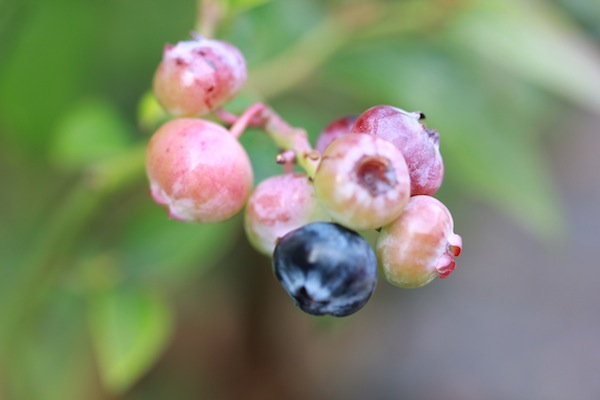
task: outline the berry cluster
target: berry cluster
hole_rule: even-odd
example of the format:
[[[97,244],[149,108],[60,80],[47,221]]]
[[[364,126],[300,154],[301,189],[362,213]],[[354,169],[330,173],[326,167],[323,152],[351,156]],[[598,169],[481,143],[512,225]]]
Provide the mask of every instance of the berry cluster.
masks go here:
[[[385,279],[398,287],[414,288],[425,285],[436,277],[445,278],[453,271],[462,247],[462,238],[453,232],[453,219],[447,208],[433,196],[442,183],[444,168],[439,149],[439,133],[423,125],[424,114],[384,105],[375,106],[356,116],[347,116],[334,121],[323,130],[313,150],[304,130],[290,126],[270,108],[260,103],[250,107],[239,117],[221,109],[243,86],[246,76],[246,65],[242,54],[231,44],[195,35],[192,40],[166,47],[154,79],[154,92],[158,101],[174,118],[160,127],[150,140],[147,150],[147,171],[153,200],[167,208],[171,217],[179,220],[206,223],[226,220],[244,209],[244,227],[250,243],[259,251],[272,257],[275,276],[298,306],[308,314],[343,316],[356,312],[366,304],[376,286],[378,264]],[[248,157],[238,138],[249,125],[262,129],[282,149],[275,160],[284,166],[284,174],[265,179],[253,189],[253,171]],[[380,230],[374,249],[357,231]],[[305,172],[293,172],[295,163]]]

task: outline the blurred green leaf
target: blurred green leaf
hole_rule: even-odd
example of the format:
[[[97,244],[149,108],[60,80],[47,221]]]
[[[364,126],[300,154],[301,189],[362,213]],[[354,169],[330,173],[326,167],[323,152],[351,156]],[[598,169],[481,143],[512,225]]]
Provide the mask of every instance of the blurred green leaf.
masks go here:
[[[238,13],[245,12],[251,9],[267,3],[272,0],[223,0],[226,4],[230,13]]]
[[[148,90],[141,98],[138,104],[138,124],[142,131],[146,133],[151,133],[170,118],[169,114],[165,111],[156,98],[151,90]]]
[[[11,37],[10,53],[2,55],[3,68],[0,69],[0,108],[7,124],[13,128],[5,133],[11,134],[13,140],[29,151],[35,154],[43,153],[50,140],[49,129],[67,106],[83,93],[83,88],[92,81],[86,74],[95,49],[94,33],[99,26],[97,18],[98,3],[65,0],[57,2],[38,2],[26,5],[15,24],[18,34]]]
[[[89,315],[93,344],[97,355],[100,374],[107,388],[116,393],[120,393],[126,390],[140,378],[155,362],[162,352],[169,339],[172,328],[173,318],[170,308],[163,298],[153,291],[137,286],[120,287],[109,289],[92,295],[90,300]]]
[[[268,136],[260,130],[251,128],[245,131],[240,138],[240,142],[246,150],[251,161],[254,173],[254,180],[255,184],[259,183],[263,180],[271,176],[283,173],[283,167],[275,162],[279,150]]]
[[[441,121],[440,125],[445,127],[445,140],[443,150],[448,169],[453,168],[449,173],[454,184],[459,185],[465,192],[482,198],[499,209],[509,212],[518,224],[527,229],[540,238],[548,240],[558,239],[565,226],[565,214],[551,175],[551,170],[546,163],[538,146],[520,142],[509,136],[496,131],[504,125],[499,118],[476,118],[468,122],[458,120],[449,115],[440,114],[436,119]],[[492,123],[497,125],[490,130],[499,134],[482,134]]]
[[[503,0],[472,1],[472,6],[453,21],[447,33],[452,36],[458,45],[468,48],[508,70],[528,82],[534,83],[589,110],[600,111],[600,51],[571,20],[548,2],[538,1]]]
[[[571,15],[594,36],[598,39],[600,39],[600,2],[596,2],[587,0],[555,0],[558,5],[569,11],[570,15]]]
[[[270,59],[279,56],[281,52],[288,50],[294,42],[308,33],[324,16],[323,2],[319,2],[300,0],[287,0],[285,1],[272,1],[264,7],[259,7],[248,13],[243,14],[236,22],[233,32],[226,39],[232,42],[242,51],[250,69],[249,76],[249,83],[255,74],[252,69]],[[289,70],[277,71],[278,75],[273,83],[280,83],[281,77],[288,76]]]
[[[80,102],[68,110],[57,123],[53,140],[49,155],[54,163],[65,169],[78,169],[96,162],[109,159],[123,152],[128,146],[132,135],[129,128],[120,116],[117,110],[107,101],[96,99],[89,99]]]
[[[162,282],[183,283],[190,275],[198,273],[211,265],[220,257],[230,250],[236,239],[239,231],[239,219],[234,219],[218,224],[201,224],[185,223],[169,219],[166,212],[148,199],[146,205],[135,211],[127,221],[119,238],[118,246],[124,268],[131,274],[135,276],[158,280]]]
[[[82,398],[88,398],[91,384],[92,363],[86,338],[85,311],[81,296],[64,290],[54,290],[46,299],[43,312],[28,328],[22,332],[15,347],[8,350],[18,352],[17,357],[10,357],[10,367],[5,371],[10,381],[16,399],[60,400]]]

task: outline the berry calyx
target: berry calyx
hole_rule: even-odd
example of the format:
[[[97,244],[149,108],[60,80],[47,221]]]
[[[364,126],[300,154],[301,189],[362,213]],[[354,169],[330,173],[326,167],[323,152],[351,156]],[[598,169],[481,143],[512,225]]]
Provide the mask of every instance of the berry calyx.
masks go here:
[[[434,195],[442,184],[444,172],[443,161],[439,149],[439,133],[435,130],[426,128],[420,120],[424,118],[424,114],[418,112],[410,113],[395,107],[384,105],[379,105],[368,109],[358,117],[351,129],[351,133],[360,133],[372,135],[389,141],[395,145],[403,155],[408,166],[411,182],[411,195]]]
[[[162,60],[154,76],[153,87],[155,95],[160,104],[170,113],[175,116],[202,116],[221,107],[237,94],[245,82],[247,74],[245,59],[239,50],[229,43],[196,35],[193,40],[179,42],[175,45],[169,45],[165,46]]]
[[[394,285],[406,288],[414,288],[422,286],[432,281],[435,277],[446,278],[454,271],[456,264],[454,258],[460,255],[462,248],[462,238],[453,232],[454,226],[452,217],[446,206],[438,200],[430,196],[420,195],[411,198],[400,217],[389,225],[383,227],[376,242],[376,251],[384,278]]]
[[[377,260],[374,252],[367,241],[358,234],[337,224],[325,222],[315,222],[288,233],[276,245],[273,257],[274,274],[298,307],[312,315],[321,315],[346,316],[354,313],[365,305],[374,291],[377,280]]]
[[[241,210],[249,197],[253,181],[253,172],[247,153],[237,140],[223,127],[212,122],[200,119],[181,118],[172,120],[162,125],[152,137],[147,147],[146,160],[146,168],[151,188],[151,195],[156,202],[168,208],[170,217],[183,221],[204,222],[218,222],[230,218]]]
[[[349,228],[357,230],[376,229],[391,222],[401,214],[408,200],[410,193],[410,181],[406,164],[402,155],[392,144],[376,136],[349,134],[338,138],[326,148],[316,172],[314,180],[315,192],[319,201],[335,221]]]
[[[316,199],[313,187],[307,176],[299,173],[290,173],[271,177],[263,181],[254,189],[246,205],[244,227],[250,243],[259,251],[267,255],[272,255],[277,240],[289,232],[311,222],[318,221],[328,221],[329,218]]]

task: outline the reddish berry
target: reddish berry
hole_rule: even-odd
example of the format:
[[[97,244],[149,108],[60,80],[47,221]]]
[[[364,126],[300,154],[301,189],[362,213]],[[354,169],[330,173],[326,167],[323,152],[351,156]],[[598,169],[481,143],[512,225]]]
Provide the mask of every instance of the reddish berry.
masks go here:
[[[242,209],[249,196],[253,181],[253,174],[249,158],[241,145],[225,128],[212,122],[200,119],[182,119],[172,120],[161,126],[151,139],[148,145],[146,159],[147,174],[150,181],[152,198],[158,203],[167,207],[171,217],[184,221],[207,222],[218,222],[230,218]]]
[[[333,121],[322,131],[317,139],[315,148],[322,154],[325,150],[325,149],[332,141],[341,136],[345,135],[349,133],[357,118],[358,117],[354,115],[350,115],[339,118]]]
[[[176,116],[201,116],[217,109],[233,98],[244,84],[247,75],[245,59],[237,48],[226,42],[196,36],[193,40],[180,42],[174,46],[169,44],[164,48],[163,59],[154,76],[153,88],[157,99],[168,112]]]
[[[388,281],[394,285],[406,288],[414,288],[422,286],[432,281],[435,277],[446,278],[454,269],[456,264],[453,258],[459,256],[462,249],[462,238],[453,232],[454,227],[452,216],[444,204],[432,196],[412,196],[404,211],[399,218],[382,229],[376,244],[376,250],[383,274]]]
[[[427,128],[420,121],[424,116],[420,113],[409,113],[395,107],[384,105],[380,105],[369,109],[359,116],[352,128],[352,133],[365,133],[386,139],[395,145],[403,154],[409,169],[411,182],[411,195],[417,195],[421,194],[432,195],[438,190],[442,183],[444,171],[443,161],[439,149],[439,132]]]
[[[407,166],[400,151],[389,142],[374,136],[349,134],[336,139],[326,149],[316,172],[314,180],[315,191],[318,199],[334,220],[347,227],[356,230],[374,229],[390,223],[401,214],[408,200],[410,192],[410,183]]]
[[[245,212],[245,230],[249,240],[256,249],[267,255],[272,255],[277,240],[289,232],[311,222],[329,220],[328,216],[317,201],[315,196],[313,187],[306,176],[298,173],[291,173],[266,179],[257,186],[249,198]]]

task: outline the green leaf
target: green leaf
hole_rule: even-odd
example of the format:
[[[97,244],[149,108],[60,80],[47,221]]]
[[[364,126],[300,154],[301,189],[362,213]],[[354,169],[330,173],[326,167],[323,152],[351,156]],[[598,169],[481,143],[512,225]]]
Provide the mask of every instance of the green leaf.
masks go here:
[[[36,155],[43,154],[51,140],[50,129],[65,107],[77,99],[94,81],[94,77],[89,76],[91,60],[95,58],[97,47],[95,32],[103,26],[98,18],[100,3],[66,0],[51,3],[43,2],[30,3],[26,2],[17,2],[20,6],[12,23],[13,31],[8,31],[6,41],[2,40],[2,59],[0,63],[0,106],[2,117],[11,128],[2,133],[9,135],[23,148]]]
[[[164,299],[155,292],[142,287],[131,286],[109,289],[92,295],[90,301],[89,318],[93,343],[96,353],[101,377],[107,388],[114,393],[122,393],[130,387],[148,371],[154,364],[163,351],[172,331],[173,317],[170,309]]]
[[[240,137],[240,142],[245,148],[253,166],[254,180],[257,184],[263,180],[271,176],[283,173],[283,169],[281,165],[277,164],[275,160],[277,155],[280,151],[269,137],[261,130],[250,128]]]
[[[446,165],[455,170],[450,172],[452,181],[460,186],[465,191],[483,198],[495,207],[509,212],[522,227],[529,230],[543,240],[554,240],[560,237],[566,223],[563,207],[557,193],[555,185],[539,147],[531,143],[520,142],[509,135],[498,134],[496,127],[490,129],[489,124],[495,124],[499,127],[509,125],[498,119],[476,119],[471,122],[453,120],[452,116],[439,114],[440,126],[445,126],[445,140],[443,149]],[[497,134],[483,134],[487,128]]]
[[[234,219],[218,224],[203,224],[185,223],[169,219],[166,212],[148,198],[146,205],[137,209],[126,222],[118,243],[119,250],[124,267],[130,274],[164,282],[179,283],[211,266],[231,248],[237,239],[240,225],[239,219]]]
[[[453,21],[447,33],[460,45],[488,59],[524,80],[535,84],[592,111],[600,111],[600,55],[595,44],[563,14],[549,2],[512,0],[487,0],[475,2]]]
[[[14,398],[24,399],[55,400],[89,398],[93,371],[92,361],[87,341],[87,331],[85,327],[85,312],[80,295],[58,289],[50,292],[43,307],[43,311],[23,329],[3,359],[3,376],[14,394]]]
[[[245,12],[251,9],[262,5],[267,3],[272,0],[223,0],[227,5],[228,9],[230,13],[240,13]]]
[[[141,98],[138,104],[138,123],[143,132],[151,133],[170,118],[169,114],[164,109],[157,100],[152,91],[148,90]]]
[[[81,102],[70,109],[65,113],[57,124],[55,137],[50,150],[50,158],[58,165],[66,169],[78,169],[96,162],[108,159],[122,153],[128,146],[131,137],[129,128],[114,108],[109,102],[97,99],[89,99]]]

